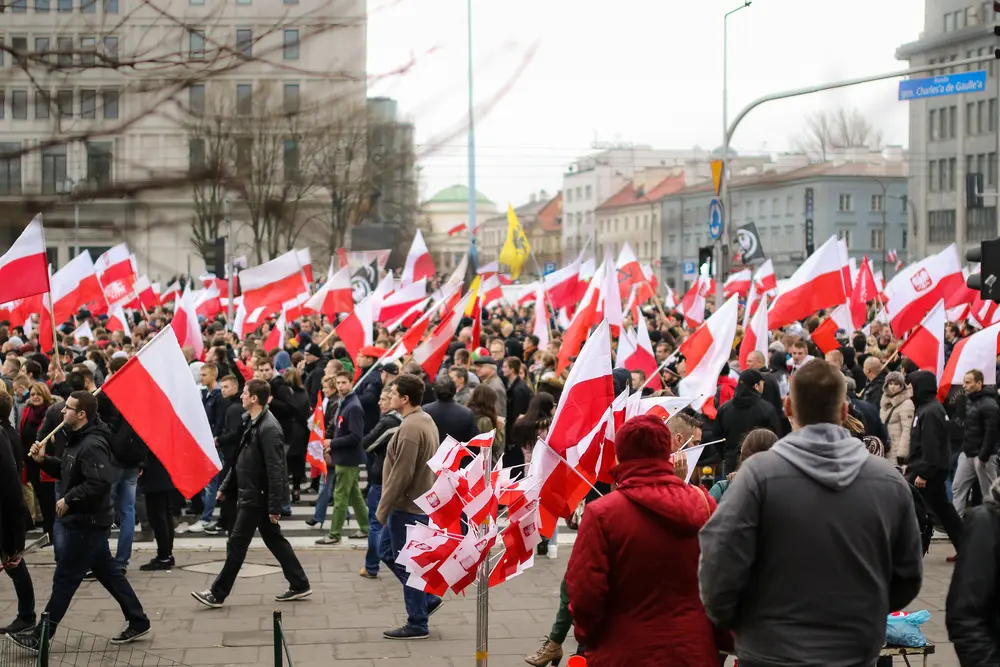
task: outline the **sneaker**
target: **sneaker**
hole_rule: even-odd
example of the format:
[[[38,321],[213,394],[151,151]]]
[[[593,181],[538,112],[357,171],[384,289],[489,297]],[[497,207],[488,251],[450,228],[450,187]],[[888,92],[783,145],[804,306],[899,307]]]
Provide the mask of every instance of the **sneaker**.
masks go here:
[[[383,632],[383,637],[387,639],[396,640],[418,640],[427,639],[429,636],[429,631],[418,629],[408,624],[398,628],[387,630]]]
[[[151,631],[149,626],[141,630],[136,628],[130,624],[126,629],[116,636],[109,640],[111,644],[116,645],[130,643],[143,637]]]
[[[429,617],[436,613],[442,607],[444,603],[444,599],[439,597],[436,603],[427,606],[427,613],[428,617]]]
[[[83,581],[95,582],[97,579],[93,572],[88,570],[83,579]]]
[[[311,589],[306,589],[301,591],[289,590],[279,595],[275,596],[275,600],[279,602],[286,602],[302,600],[312,595]]]
[[[557,555],[558,551],[557,546],[554,541],[550,541],[547,550],[546,555],[547,559],[552,560],[557,559]]]
[[[156,558],[151,559],[149,562],[140,566],[140,571],[171,571],[175,565],[175,558],[172,556],[167,559],[163,560]]]
[[[359,573],[362,578],[371,579],[378,579],[378,576],[377,572],[373,574],[366,570],[367,569],[362,568]]]
[[[195,533],[199,533],[204,532],[206,524],[202,521],[198,520],[188,526],[186,532]]]
[[[7,635],[8,640],[12,642],[16,645],[25,650],[34,653],[39,653],[40,639],[33,629],[19,633],[13,633]]]
[[[216,522],[213,522],[212,524],[205,526],[204,533],[211,535],[217,535],[224,534],[225,530]]]
[[[29,622],[19,617],[18,617],[9,625],[4,627],[0,627],[0,635],[7,635],[20,633],[33,628],[35,624],[34,622]]]
[[[199,602],[205,606],[211,608],[220,608],[223,606],[223,602],[218,600],[212,593],[211,590],[207,590],[199,592],[192,592],[191,595]]]
[[[315,541],[316,545],[333,545],[338,544],[342,541],[340,536],[326,536]]]
[[[368,540],[368,531],[363,531],[359,529],[352,534],[351,538],[355,539],[359,539]]]

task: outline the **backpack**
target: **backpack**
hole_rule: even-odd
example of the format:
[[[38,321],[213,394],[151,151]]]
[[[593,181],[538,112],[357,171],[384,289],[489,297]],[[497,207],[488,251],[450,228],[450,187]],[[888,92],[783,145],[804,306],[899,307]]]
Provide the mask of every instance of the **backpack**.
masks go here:
[[[922,495],[916,487],[909,483],[909,486],[913,499],[923,551],[923,555],[927,554],[929,550],[934,530],[933,517]]]

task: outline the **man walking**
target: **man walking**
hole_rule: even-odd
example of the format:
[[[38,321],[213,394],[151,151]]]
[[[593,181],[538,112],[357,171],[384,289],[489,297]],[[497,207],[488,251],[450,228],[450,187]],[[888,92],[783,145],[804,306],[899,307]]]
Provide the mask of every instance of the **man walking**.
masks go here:
[[[109,442],[110,431],[97,415],[97,399],[86,390],[72,392],[63,406],[64,421],[69,430],[67,445],[62,458],[46,456],[43,445],[38,441],[32,446],[30,454],[46,473],[59,480],[59,499],[55,508],[63,530],[62,557],[57,561],[52,583],[52,591],[46,607],[50,622],[49,633],[50,637],[66,613],[73,597],[88,571],[92,570],[97,579],[119,604],[128,624],[123,631],[110,640],[112,644],[129,643],[149,633],[150,623],[134,591],[110,552],[108,540],[114,512],[111,501],[111,485],[114,479]],[[37,651],[40,644],[41,626],[9,637],[26,650]]]
[[[214,363],[208,362],[203,365],[200,370],[200,379],[202,387],[202,402],[214,437],[218,439],[219,433],[220,413],[225,410],[224,401],[218,381],[218,368]],[[212,519],[216,503],[216,497],[221,479],[221,472],[216,474],[202,492],[204,508],[200,518],[187,528],[187,532],[196,533],[204,532],[207,527],[214,527]],[[218,450],[223,466],[227,463],[222,456],[222,450]]]
[[[347,515],[348,505],[354,509],[359,528],[354,537],[361,539],[368,539],[369,521],[367,506],[360,490],[360,471],[367,458],[361,445],[364,429],[364,411],[357,393],[351,391],[353,377],[348,371],[339,371],[336,376],[337,391],[343,397],[336,421],[333,436],[326,444],[334,464],[333,510],[329,535],[316,541],[322,546],[341,543],[341,530]]]
[[[983,499],[991,498],[990,490],[997,477],[997,464],[996,460],[998,441],[1000,434],[1000,406],[995,388],[984,386],[984,375],[979,369],[973,369],[966,373],[963,379],[963,386],[967,399],[962,447],[952,485],[954,507],[960,516],[964,515],[969,495],[974,485],[978,483]]]
[[[842,427],[848,413],[844,375],[820,359],[804,363],[792,378],[788,406],[794,431],[766,451],[747,459],[727,490],[723,501],[700,533],[699,585],[706,612],[715,625],[734,630],[736,651],[741,667],[768,665],[874,665],[885,642],[885,620],[888,612],[901,609],[915,598],[922,582],[922,547],[911,492],[900,474],[884,459],[870,455],[863,444]],[[808,562],[803,561],[803,545],[808,545]]]
[[[312,592],[306,574],[279,526],[282,504],[288,501],[289,493],[282,440],[281,428],[267,406],[270,398],[270,384],[261,378],[247,381],[242,394],[242,402],[250,417],[238,448],[235,465],[221,485],[219,494],[238,493],[238,509],[227,543],[227,556],[223,568],[210,589],[191,594],[199,603],[212,608],[220,608],[230,593],[244,561],[251,540],[258,529],[265,545],[278,561],[290,588],[274,598],[279,602],[299,600],[308,597]]]
[[[400,627],[385,631],[382,635],[388,639],[424,639],[428,637],[428,617],[440,608],[443,602],[440,597],[406,586],[409,575],[405,568],[395,562],[406,541],[406,526],[418,523],[427,524],[428,518],[412,501],[429,491],[436,477],[427,464],[438,448],[438,430],[432,419],[420,408],[424,390],[423,380],[413,375],[405,374],[399,376],[391,387],[389,397],[391,409],[402,415],[402,422],[388,446],[383,469],[382,495],[376,513],[377,519],[383,527],[379,549],[381,558],[403,585],[403,596],[407,614],[407,623]]]

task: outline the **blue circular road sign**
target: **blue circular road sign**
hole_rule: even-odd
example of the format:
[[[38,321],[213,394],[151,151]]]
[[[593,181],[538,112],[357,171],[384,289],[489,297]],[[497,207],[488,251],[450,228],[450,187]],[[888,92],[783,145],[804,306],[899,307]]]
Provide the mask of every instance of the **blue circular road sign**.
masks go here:
[[[717,240],[721,237],[723,220],[723,211],[721,203],[718,199],[712,199],[709,205],[709,229],[710,235],[713,240]]]

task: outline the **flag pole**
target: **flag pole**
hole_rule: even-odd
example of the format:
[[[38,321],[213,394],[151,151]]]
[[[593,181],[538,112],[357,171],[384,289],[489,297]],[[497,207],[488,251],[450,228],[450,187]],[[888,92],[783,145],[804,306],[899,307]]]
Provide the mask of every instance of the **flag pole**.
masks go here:
[[[547,294],[547,289],[544,280],[544,276],[533,250],[529,246],[529,252],[536,267],[538,274],[544,297],[544,303],[546,311],[546,319],[545,317],[549,340],[552,341],[552,332],[549,314],[551,305],[549,302]],[[551,310],[553,318],[557,315],[554,310],[554,307]]]
[[[48,294],[50,321],[52,330],[53,346],[53,359],[57,368],[61,369],[62,367],[59,351],[60,346],[57,337],[57,331],[55,321],[53,300],[51,292],[50,290]]]

